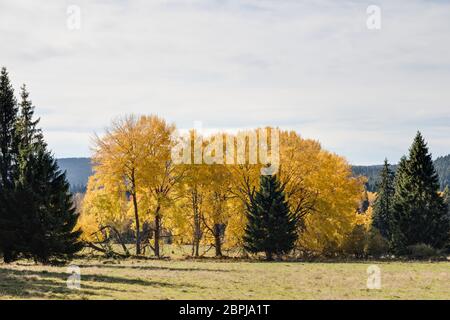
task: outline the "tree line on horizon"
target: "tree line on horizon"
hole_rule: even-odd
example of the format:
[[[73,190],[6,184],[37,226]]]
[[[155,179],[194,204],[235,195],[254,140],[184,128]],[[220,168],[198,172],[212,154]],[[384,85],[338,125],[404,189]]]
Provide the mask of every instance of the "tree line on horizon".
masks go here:
[[[69,183],[71,192],[85,194],[88,180],[92,173],[91,159],[86,157],[78,157],[76,158],[57,158],[58,165],[62,171],[66,171],[66,176]],[[383,164],[378,165],[369,165],[365,166],[355,165],[350,166],[355,177],[362,176],[367,178],[365,185],[368,192],[376,192],[379,179]],[[450,188],[450,154],[445,156],[440,156],[433,161],[439,179],[441,191],[443,191],[448,185]],[[391,169],[395,172],[397,165],[392,165]]]
[[[366,165],[368,166],[354,165],[352,167],[352,171],[355,176],[365,176],[367,179],[366,185],[366,189],[370,192],[376,192],[378,187],[381,172],[383,168],[383,164],[379,165]],[[450,187],[450,154],[444,156],[440,156],[436,158],[433,162],[435,168],[438,175],[440,187],[441,191],[445,190],[446,187]],[[391,170],[395,172],[397,168],[397,165],[390,165]]]

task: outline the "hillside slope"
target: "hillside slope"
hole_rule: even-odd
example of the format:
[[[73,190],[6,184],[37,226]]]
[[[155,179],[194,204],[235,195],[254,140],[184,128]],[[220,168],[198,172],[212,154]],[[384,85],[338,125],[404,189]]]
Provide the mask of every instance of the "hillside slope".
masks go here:
[[[58,164],[62,170],[67,172],[67,176],[68,180],[71,185],[72,191],[77,192],[83,191],[85,189],[89,177],[92,173],[90,158],[63,158],[58,160]],[[371,166],[353,166],[352,171],[355,176],[365,176],[368,178],[367,187],[369,191],[375,191],[379,173],[381,172],[382,165],[375,165]],[[434,163],[435,163],[436,170],[440,178],[440,182],[442,190],[446,185],[450,186],[450,154],[446,156],[437,158]],[[397,166],[393,166],[394,171]]]
[[[72,192],[83,192],[86,187],[89,178],[92,174],[92,169],[91,162],[90,158],[63,158],[57,160],[59,166],[62,171],[66,171],[67,178],[71,186]]]
[[[434,164],[437,172],[440,178],[441,187],[443,190],[446,186],[450,186],[450,154],[448,155],[443,157],[439,157],[435,160]]]

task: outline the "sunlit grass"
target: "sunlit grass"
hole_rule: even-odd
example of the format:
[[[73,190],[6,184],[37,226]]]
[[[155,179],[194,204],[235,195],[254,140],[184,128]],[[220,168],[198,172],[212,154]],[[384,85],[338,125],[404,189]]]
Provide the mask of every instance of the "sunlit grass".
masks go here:
[[[367,290],[367,268],[372,262],[350,263],[322,263],[248,262],[201,260],[108,260],[95,258],[72,261],[81,267],[81,290],[68,289],[66,283],[68,275],[66,267],[57,267],[36,265],[23,261],[10,265],[0,264],[0,298],[5,299],[450,299],[450,262],[425,263],[413,262],[376,262],[382,273],[382,288],[378,290]]]

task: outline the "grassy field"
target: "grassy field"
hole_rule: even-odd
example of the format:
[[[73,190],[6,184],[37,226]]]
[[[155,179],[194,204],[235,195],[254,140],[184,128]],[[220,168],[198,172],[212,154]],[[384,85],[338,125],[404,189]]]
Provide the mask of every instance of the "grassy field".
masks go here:
[[[248,262],[200,260],[131,260],[119,261],[100,259],[85,259],[74,261],[81,269],[81,290],[68,289],[66,283],[68,275],[66,267],[54,267],[35,265],[24,261],[9,265],[0,264],[0,299],[6,299],[450,299],[450,262],[428,263],[372,262],[356,263],[324,263]],[[373,263],[381,268],[382,286],[381,290],[370,290],[366,288],[367,276],[367,267]]]

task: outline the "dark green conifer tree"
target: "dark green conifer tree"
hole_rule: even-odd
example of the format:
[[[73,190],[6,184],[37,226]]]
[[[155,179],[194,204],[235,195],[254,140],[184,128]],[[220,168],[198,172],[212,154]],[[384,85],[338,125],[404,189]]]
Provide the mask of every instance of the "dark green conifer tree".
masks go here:
[[[29,100],[29,94],[24,83],[21,89],[21,100],[19,104],[20,110],[16,124],[17,139],[18,157],[17,180],[19,180],[23,177],[25,173],[24,171],[30,159],[29,158],[41,148],[46,146],[41,129],[38,126],[40,119],[34,119],[34,107],[31,100]]]
[[[409,155],[408,159],[403,158],[399,165],[397,172],[395,193],[394,200],[394,210],[393,225],[395,225],[395,234],[393,237],[393,246],[398,254],[406,253],[408,246],[423,243],[431,246],[435,248],[441,248],[445,246],[449,239],[450,224],[447,213],[448,208],[439,192],[439,181],[427,145],[420,132],[418,132],[410,149]]]
[[[14,95],[14,91],[10,82],[8,73],[6,68],[2,68],[0,74],[0,170],[1,182],[0,186],[3,188],[13,188],[13,170],[15,165],[16,145],[16,124],[18,109],[17,103]]]
[[[390,165],[386,159],[385,159],[383,168],[380,174],[380,178],[377,187],[377,195],[376,199],[374,203],[373,218],[373,227],[376,228],[385,239],[390,240],[391,238],[391,230],[390,225],[392,221],[393,207],[393,201],[395,190],[395,174],[391,169]]]
[[[0,74],[0,253],[3,255],[3,259],[8,262],[14,260],[18,254],[15,248],[18,224],[15,216],[13,212],[7,210],[8,205],[13,195],[14,189],[14,174],[17,163],[16,124],[18,108],[13,89],[6,68],[2,68]]]
[[[82,246],[79,240],[80,232],[74,230],[78,217],[75,210],[69,190],[69,186],[64,173],[60,171],[54,158],[48,150],[41,131],[38,127],[39,119],[34,120],[34,108],[24,85],[21,89],[20,115],[17,122],[17,130],[19,138],[18,146],[19,154],[19,175],[17,181],[17,198],[23,202],[25,197],[26,206],[22,206],[18,215],[28,222],[23,225],[22,241],[24,245],[20,248],[24,256],[43,263],[48,263],[57,260],[69,260],[73,254],[80,250]]]
[[[34,108],[24,85],[21,89],[20,113],[5,69],[2,69],[0,77],[0,172],[1,176],[0,189],[0,250],[6,263],[22,257],[45,263],[70,259],[72,255],[82,248],[82,244],[79,240],[80,231],[74,231],[78,217],[75,211],[65,174],[60,171],[54,158],[48,150],[41,131],[38,127],[39,119],[33,120]]]
[[[265,253],[267,260],[272,260],[274,255],[279,257],[289,252],[293,249],[298,236],[297,232],[298,228],[298,220],[290,211],[288,203],[285,198],[284,189],[275,175],[271,176],[261,176],[260,183],[260,188],[247,206],[247,214],[248,222],[245,231],[244,241],[246,250],[251,253],[257,253],[261,252]]]
[[[82,249],[82,244],[79,239],[81,232],[75,229],[78,217],[73,203],[65,173],[60,171],[53,156],[42,146],[36,153],[30,156],[24,171],[24,175],[18,187],[22,193],[22,198],[26,198],[28,193],[27,209],[22,212],[21,216],[26,218],[29,222],[25,225],[24,243],[28,243],[23,250],[25,256],[39,262],[46,263],[70,259],[75,253]]]

